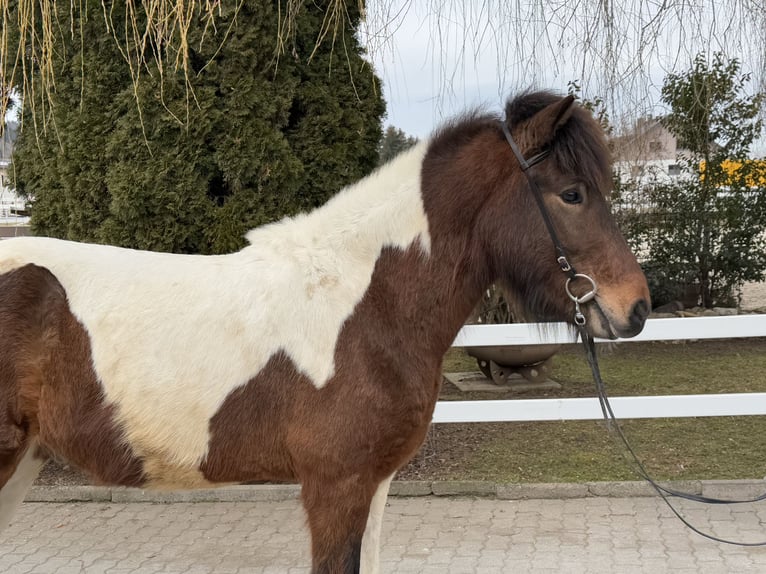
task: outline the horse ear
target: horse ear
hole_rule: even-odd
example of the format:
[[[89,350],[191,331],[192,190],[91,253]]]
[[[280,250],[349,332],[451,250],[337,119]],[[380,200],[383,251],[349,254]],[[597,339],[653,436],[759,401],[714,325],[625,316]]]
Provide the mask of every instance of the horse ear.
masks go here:
[[[549,144],[553,139],[558,129],[566,123],[570,118],[573,112],[575,99],[571,94],[554,103],[549,105],[541,110],[528,120],[525,127],[527,132],[531,136],[528,141],[528,145],[530,149],[539,149]]]
[[[572,115],[574,108],[575,97],[571,95],[568,95],[557,104],[553,104],[548,108],[554,108],[553,112],[554,118],[553,126],[551,131],[553,136],[558,129],[560,127],[566,123]]]

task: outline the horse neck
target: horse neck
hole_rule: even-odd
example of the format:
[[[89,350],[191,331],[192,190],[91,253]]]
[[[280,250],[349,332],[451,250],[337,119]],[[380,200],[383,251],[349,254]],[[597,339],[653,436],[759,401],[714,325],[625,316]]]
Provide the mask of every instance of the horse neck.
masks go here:
[[[484,206],[481,201],[471,197],[472,191],[480,194],[484,191],[483,170],[457,165],[449,161],[435,166],[425,157],[419,193],[428,222],[428,239],[406,249],[386,249],[378,260],[367,299],[377,302],[381,316],[380,324],[389,330],[389,340],[400,342],[405,351],[414,355],[440,357],[448,350],[456,335],[474,309],[484,290],[492,282],[492,272],[477,231],[477,221]]]
[[[444,214],[432,222],[427,214],[422,176],[428,144],[424,143],[405,153],[360,182],[345,189],[317,210],[251,231],[247,236],[252,245],[241,252],[244,258],[275,262],[281,269],[286,262],[293,278],[300,276],[305,283],[299,291],[308,295],[307,304],[319,304],[323,293],[330,312],[354,321],[358,330],[380,333],[388,342],[399,342],[410,351],[441,358],[481,294],[486,273],[481,267],[481,258],[471,251],[471,231],[469,221],[444,221]]]
[[[370,314],[370,328],[385,334],[386,339],[400,345],[398,351],[411,355],[421,361],[425,356],[440,360],[473,310],[487,284],[488,272],[481,259],[472,257],[457,238],[447,243],[436,240],[427,254],[420,249],[412,247],[406,251],[387,249],[380,258],[365,302],[373,303],[366,310],[364,303],[360,307],[361,314],[374,307]]]

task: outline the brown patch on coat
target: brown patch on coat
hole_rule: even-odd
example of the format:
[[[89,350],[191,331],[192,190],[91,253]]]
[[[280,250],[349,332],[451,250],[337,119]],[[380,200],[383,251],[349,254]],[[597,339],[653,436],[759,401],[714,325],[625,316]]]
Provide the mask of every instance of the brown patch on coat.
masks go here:
[[[30,437],[39,434],[37,410],[40,388],[38,383],[40,342],[44,337],[44,321],[50,306],[50,294],[57,288],[46,275],[38,272],[38,268],[30,266],[0,275],[0,332],[2,336],[0,343],[0,486],[8,480],[26,451]]]
[[[335,359],[335,375],[319,390],[294,365],[284,353],[273,356],[261,372],[248,383],[230,394],[210,422],[211,439],[207,457],[200,469],[208,480],[218,482],[265,480],[299,480],[305,484],[320,476],[329,481],[341,481],[350,476],[362,477],[375,487],[413,456],[426,434],[441,383],[441,358],[455,326],[413,323],[414,317],[447,301],[439,292],[447,290],[452,271],[447,266],[439,272],[416,245],[405,251],[386,247],[376,265],[370,287],[339,335]],[[441,313],[430,314],[440,324]]]
[[[134,456],[114,421],[114,407],[105,403],[101,386],[92,367],[91,348],[88,334],[69,309],[63,287],[47,269],[30,264],[0,275],[0,435],[0,486],[10,476],[8,469],[14,468],[24,447],[31,438],[36,437],[41,452],[64,459],[88,473],[95,482],[139,487],[144,481],[141,459]]]

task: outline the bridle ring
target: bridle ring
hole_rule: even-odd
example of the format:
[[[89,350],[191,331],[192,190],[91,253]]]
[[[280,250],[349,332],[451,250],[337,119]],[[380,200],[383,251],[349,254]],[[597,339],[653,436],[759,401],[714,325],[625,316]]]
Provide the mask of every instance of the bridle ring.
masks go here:
[[[566,292],[570,299],[577,304],[581,304],[589,301],[595,298],[597,291],[597,284],[592,278],[587,275],[578,273],[567,279],[565,286]],[[570,290],[570,283],[572,279],[582,278],[590,282],[591,286],[591,290],[579,297],[573,294]]]

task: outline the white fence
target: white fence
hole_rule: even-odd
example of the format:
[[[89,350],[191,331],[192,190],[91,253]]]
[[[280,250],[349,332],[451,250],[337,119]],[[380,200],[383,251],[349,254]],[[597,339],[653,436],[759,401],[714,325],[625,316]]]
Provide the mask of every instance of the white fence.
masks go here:
[[[601,419],[603,415],[598,400],[594,398],[493,400],[483,401],[443,401],[437,403],[433,419],[435,423],[561,420],[586,420]],[[722,416],[743,415],[766,415],[766,393],[735,393],[727,394],[615,397],[610,399],[615,415],[618,419],[640,418]],[[649,341],[752,337],[766,337],[766,315],[741,315],[739,316],[660,319],[650,319],[640,335],[631,339],[623,339],[621,345],[637,341]],[[460,347],[502,345],[525,345],[574,342],[574,334],[563,324],[541,326],[533,324],[511,324],[507,325],[469,325],[461,330],[452,346]],[[602,372],[606,385],[609,391],[609,373]]]

